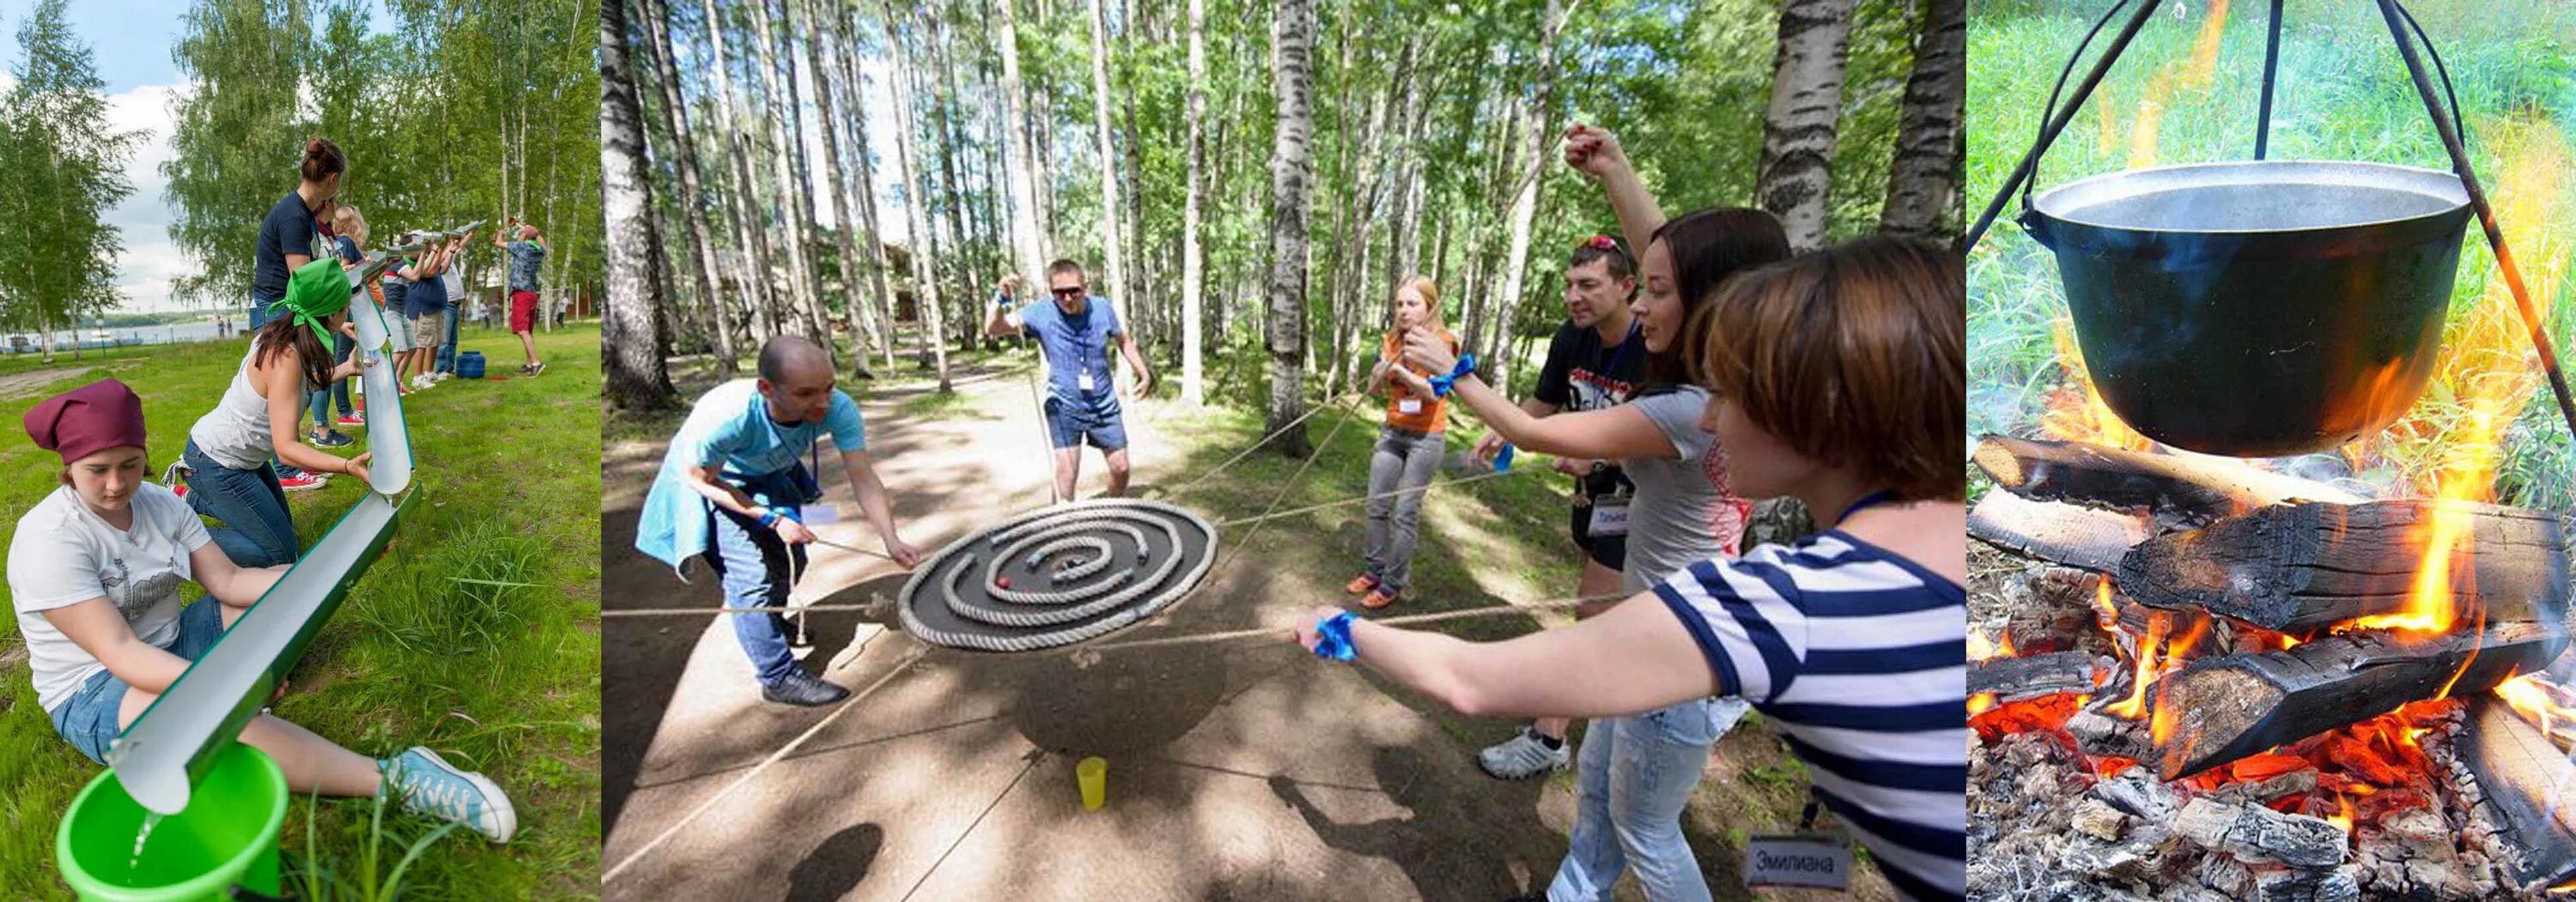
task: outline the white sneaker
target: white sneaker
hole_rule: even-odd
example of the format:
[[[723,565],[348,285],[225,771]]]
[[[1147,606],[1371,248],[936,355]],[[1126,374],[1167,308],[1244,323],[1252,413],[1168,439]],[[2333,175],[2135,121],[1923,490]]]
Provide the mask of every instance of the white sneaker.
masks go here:
[[[416,391],[421,390],[425,390],[436,383],[429,379],[427,374],[421,374],[415,376],[410,382],[411,387]]]
[[[443,371],[438,371],[430,374],[433,383],[447,381],[454,374]]]
[[[1541,741],[1533,728],[1526,727],[1510,739],[1479,751],[1479,766],[1491,776],[1501,779],[1519,780],[1569,768],[1571,761],[1571,741],[1561,741],[1557,748],[1551,749]]]

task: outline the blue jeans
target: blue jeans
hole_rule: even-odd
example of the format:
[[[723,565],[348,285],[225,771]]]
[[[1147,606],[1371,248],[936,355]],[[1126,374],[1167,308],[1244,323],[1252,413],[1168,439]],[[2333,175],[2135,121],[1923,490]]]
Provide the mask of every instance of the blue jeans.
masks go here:
[[[329,428],[331,423],[328,413],[332,401],[336,398],[339,411],[345,416],[354,414],[355,408],[350,395],[350,379],[336,380],[331,387],[312,392],[309,397],[308,407],[317,430]],[[357,343],[347,335],[335,335],[335,358],[337,363],[346,363],[356,351]]]
[[[183,451],[183,462],[189,470],[187,502],[196,513],[222,521],[225,525],[208,529],[213,540],[238,567],[253,568],[294,563],[301,548],[275,468],[266,464],[255,470],[232,469],[207,457],[191,439]]]
[[[789,546],[773,529],[760,525],[757,520],[717,507],[711,511],[713,548],[703,557],[718,576],[727,607],[775,607],[785,605],[793,587],[792,577],[801,576],[808,560],[804,546]],[[762,685],[773,685],[801,671],[789,648],[790,625],[781,613],[726,614]],[[792,471],[740,480],[744,489],[763,507],[788,508],[802,504],[807,494],[797,485],[802,465]]]
[[[435,371],[453,374],[455,370],[459,324],[458,313],[452,304],[441,314],[443,318],[443,340],[438,349],[433,366]]]
[[[1700,699],[1639,715],[1591,722],[1578,754],[1579,809],[1567,856],[1546,892],[1550,902],[1607,901],[1621,872],[1633,866],[1647,897],[1655,902],[1706,902],[1712,895],[1681,830],[1679,818],[1704,770],[1712,746],[1749,708],[1741,699]]]
[[[271,302],[261,301],[254,299],[248,314],[248,324],[247,332],[256,332],[271,316],[268,309]]]
[[[104,756],[121,730],[118,723],[122,700],[130,687],[105,669],[89,677],[70,699],[50,713],[52,723],[58,734],[93,761],[104,764]],[[212,597],[202,597],[181,610],[178,636],[164,649],[192,663],[213,648],[224,629],[219,603]]]

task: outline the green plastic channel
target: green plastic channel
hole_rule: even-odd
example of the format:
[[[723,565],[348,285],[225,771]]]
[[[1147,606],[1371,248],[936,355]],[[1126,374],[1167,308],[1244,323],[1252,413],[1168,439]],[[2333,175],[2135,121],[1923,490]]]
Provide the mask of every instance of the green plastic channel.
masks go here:
[[[253,717],[393,535],[396,522],[418,496],[412,492],[397,501],[372,492],[363,497],[238,620],[113,742],[106,762],[127,794],[149,811],[177,815],[189,806],[192,789]]]

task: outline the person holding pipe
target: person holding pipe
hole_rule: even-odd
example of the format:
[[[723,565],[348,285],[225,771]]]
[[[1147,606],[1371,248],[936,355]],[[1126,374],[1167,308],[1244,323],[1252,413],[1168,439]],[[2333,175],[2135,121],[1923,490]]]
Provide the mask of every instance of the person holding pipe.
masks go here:
[[[703,560],[717,575],[729,608],[782,608],[807,565],[806,545],[819,539],[805,524],[804,506],[823,497],[818,478],[803,460],[829,434],[866,519],[879,533],[888,558],[907,569],[920,562],[920,552],[900,539],[883,483],[876,474],[857,404],[837,387],[829,352],[806,338],[780,335],[769,340],[759,353],[758,378],[727,382],[700,397],[671,443],[637,526],[636,548],[680,570],[692,559]],[[791,627],[778,610],[728,615],[768,702],[805,706],[829,705],[848,696],[848,689],[805,672],[790,652]]]
[[[144,415],[139,397],[119,380],[105,379],[45,400],[27,413],[21,424],[37,446],[62,458],[59,485],[18,520],[9,548],[7,580],[35,691],[57,734],[86,757],[102,764],[112,743],[281,578],[288,566],[242,566],[220,547],[189,504],[169,489],[144,480],[149,470]],[[465,824],[498,843],[515,834],[516,816],[508,798],[487,776],[458,769],[419,745],[388,758],[369,759],[280,717],[263,713],[249,721],[237,738],[275,759],[293,792],[366,797],[392,791],[409,810]],[[182,582],[197,582],[205,596],[186,603],[179,594]]]

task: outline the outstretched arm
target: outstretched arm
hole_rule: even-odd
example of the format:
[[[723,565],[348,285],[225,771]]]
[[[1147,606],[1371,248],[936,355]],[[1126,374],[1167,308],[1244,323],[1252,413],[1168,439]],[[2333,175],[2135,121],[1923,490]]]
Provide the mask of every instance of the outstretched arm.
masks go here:
[[[900,539],[884,485],[874,469],[872,456],[865,450],[842,451],[845,475],[853,487],[864,516],[880,536],[889,556],[905,568],[913,567],[919,562],[919,551]]]
[[[1583,458],[1661,458],[1679,454],[1671,439],[1643,413],[1625,406],[1549,416],[1534,416],[1471,373],[1454,379],[1450,396],[1463,402],[1478,415],[1492,432],[1523,449],[1562,457]],[[1422,369],[1444,373],[1455,369],[1457,359],[1444,342],[1426,335],[1407,338],[1405,359]]]
[[[1390,627],[1364,620],[1353,621],[1350,635],[1358,662],[1465,715],[1477,717],[1602,717],[1634,714],[1725,691],[1685,627],[1651,592],[1634,595],[1600,614],[1563,628],[1549,629],[1501,642],[1474,643],[1441,634]],[[1299,641],[1311,649],[1316,643],[1315,622],[1341,612],[1334,607],[1309,611],[1295,627]]]
[[[1008,302],[998,302],[992,306],[992,313],[985,326],[986,337],[1004,337],[1022,334],[1024,330],[1024,323],[1018,315],[1011,310]]]
[[[140,639],[112,602],[103,596],[40,612],[44,618],[74,644],[104,665],[109,672],[132,689],[155,694],[163,692],[187,670],[189,661]]]

